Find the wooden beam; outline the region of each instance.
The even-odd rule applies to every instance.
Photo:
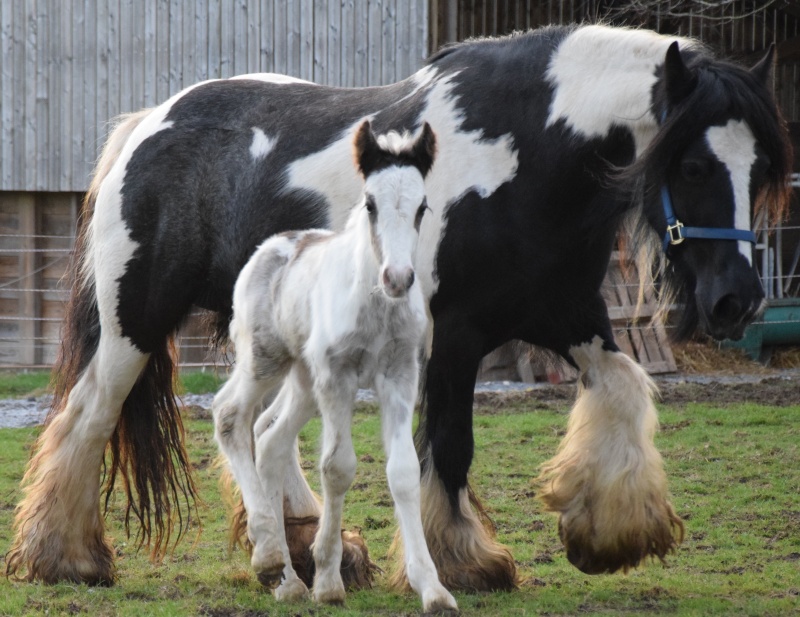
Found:
[[[27,252],[21,252],[19,257],[20,277],[19,287],[23,290],[19,294],[19,342],[20,346],[19,355],[19,363],[23,365],[36,365],[40,362],[36,339],[40,336],[40,323],[34,319],[40,316],[40,294],[36,291],[38,278],[36,271],[38,263],[37,255],[34,251],[36,247],[37,217],[35,198],[33,193],[18,193],[20,248]]]

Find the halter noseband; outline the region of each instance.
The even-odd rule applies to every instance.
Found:
[[[669,255],[668,247],[680,244],[686,239],[728,240],[743,241],[756,245],[756,236],[753,231],[729,228],[691,227],[683,225],[676,217],[668,184],[666,180],[661,189],[661,201],[667,224],[666,230],[663,242],[663,251]],[[666,110],[662,115],[662,126],[666,120]]]

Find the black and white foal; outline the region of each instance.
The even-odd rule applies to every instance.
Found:
[[[322,520],[313,547],[316,568],[312,597],[319,602],[336,603],[344,601],[345,589],[340,572],[342,556],[341,520],[344,496],[355,475],[356,458],[351,439],[352,410],[358,387],[374,386],[381,403],[389,485],[399,518],[410,584],[422,598],[425,611],[456,608],[455,600],[440,583],[423,534],[420,505],[420,468],[412,438],[413,411],[418,389],[418,354],[427,326],[425,301],[413,267],[420,224],[427,208],[423,183],[435,156],[435,136],[427,122],[417,140],[393,132],[375,139],[369,122],[363,123],[355,136],[355,158],[366,184],[361,205],[354,208],[343,231],[309,230],[279,234],[265,241],[243,269],[234,288],[234,315],[229,332],[237,350],[237,367],[214,401],[216,437],[240,486],[248,516],[248,535],[253,545],[252,564],[264,584],[282,582],[274,592],[277,599],[291,600],[306,597],[309,591],[292,566],[283,523],[284,478],[287,467],[295,463],[295,439],[318,408],[324,425],[320,468],[324,499]],[[251,430],[253,414],[268,393],[281,384],[277,397]],[[255,435],[255,461],[252,455]]]

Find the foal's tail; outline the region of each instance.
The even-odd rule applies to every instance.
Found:
[[[174,399],[175,353],[173,342],[170,336],[151,355],[145,368],[123,404],[121,415],[107,448],[108,461],[105,476],[105,505],[109,503],[118,474],[127,497],[125,523],[128,534],[132,513],[140,525],[139,544],[150,546],[152,558],[163,558],[177,524],[176,542],[187,529],[188,520],[184,520],[179,503],[181,496],[191,512],[196,493],[183,443],[183,428],[180,412]],[[100,187],[120,155],[131,133],[152,110],[146,109],[120,116],[103,149],[80,213],[76,243],[68,273],[71,290],[62,331],[62,344],[53,372],[54,399],[48,417],[48,422],[66,407],[68,397],[97,350],[100,337],[100,319],[95,293],[92,255],[91,221]]]

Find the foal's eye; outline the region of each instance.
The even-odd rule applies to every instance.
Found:
[[[366,200],[365,205],[367,211],[370,216],[376,215],[376,205],[373,196],[368,196]]]
[[[428,208],[426,199],[422,203],[419,207],[416,213],[414,225],[417,230],[419,230],[423,216],[424,216],[425,212]]]
[[[710,164],[707,160],[701,159],[688,159],[681,162],[681,174],[688,182],[699,182],[706,178],[710,171]]]

